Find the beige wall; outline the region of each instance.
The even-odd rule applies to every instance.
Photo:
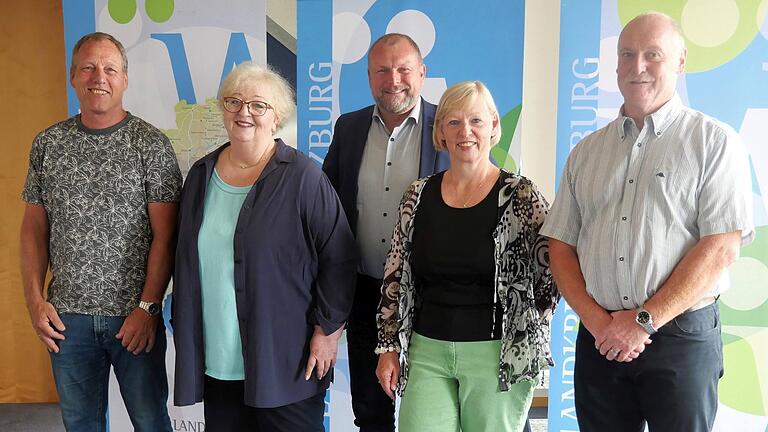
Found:
[[[267,0],[266,5],[266,10],[268,17],[281,27],[284,30],[295,40],[297,35],[297,6],[296,1],[274,0]]]
[[[19,197],[26,173],[27,159],[31,142],[39,131],[66,116],[66,87],[62,14],[60,1],[42,0],[28,0],[13,7],[4,4],[0,16],[0,120],[3,137],[0,141],[0,201],[2,205],[0,216],[0,348],[0,402],[47,402],[56,400],[47,352],[37,340],[26,311],[18,268],[18,234],[24,206]]]
[[[523,106],[520,123],[522,144],[521,171],[536,184],[551,204],[554,200],[555,180],[555,153],[557,105],[557,91],[559,43],[560,0],[531,0],[526,2],[523,86]]]

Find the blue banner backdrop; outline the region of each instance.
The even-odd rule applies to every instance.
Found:
[[[499,164],[513,171],[519,168],[520,142],[516,128],[522,105],[522,77],[524,14],[524,0],[509,1],[493,0],[472,11],[472,24],[467,24],[466,16],[455,13],[466,5],[458,0],[435,2],[420,0],[373,1],[367,0],[298,0],[298,49],[297,68],[298,148],[321,164],[331,141],[333,124],[340,114],[372,104],[367,78],[367,50],[372,42],[386,33],[397,32],[409,34],[421,48],[428,75],[422,93],[425,99],[436,104],[446,87],[462,80],[481,80],[488,86],[497,103],[504,133],[500,143],[491,152]],[[482,26],[482,31],[466,31],[468,25],[475,28]]]
[[[688,50],[686,73],[679,79],[677,91],[685,104],[727,123],[737,131],[750,153],[752,169],[756,241],[741,250],[741,256],[730,268],[731,289],[720,297],[725,375],[720,382],[720,403],[714,431],[768,432],[768,325],[768,291],[763,288],[768,277],[768,167],[768,34],[768,2],[764,0],[710,3],[692,0],[561,0],[560,71],[558,88],[557,161],[558,180],[568,154],[583,136],[605,125],[616,117],[622,102],[616,81],[616,48],[621,27],[638,14],[652,10],[669,14],[680,24]],[[578,318],[564,303],[553,317],[553,351],[557,365],[551,374],[549,406],[550,431],[577,431],[573,397],[574,344]]]
[[[423,0],[399,0],[374,2],[369,0],[298,0],[297,111],[298,148],[318,163],[322,163],[331,141],[334,122],[341,113],[352,111],[373,103],[367,80],[367,51],[371,43],[386,33],[396,32],[409,34],[420,47],[427,67],[427,78],[421,93],[426,100],[436,104],[444,90],[454,83],[465,80],[481,80],[488,86],[496,101],[502,121],[503,133],[500,143],[492,151],[495,160],[507,169],[517,172],[519,165],[520,145],[517,125],[522,105],[523,40],[524,28],[524,0],[493,0],[472,11],[471,23],[467,24],[467,16],[455,13],[466,6],[461,0],[435,2]],[[329,403],[331,415],[329,432],[344,432],[357,430],[352,421],[346,350],[341,347]]]
[[[556,154],[556,185],[558,183],[569,152],[582,138],[597,128],[597,83],[599,72],[600,0],[562,0],[561,5],[557,131]],[[575,344],[579,321],[578,315],[562,299],[553,317],[551,347],[556,366],[550,370],[548,406],[548,431],[569,432],[578,430],[574,401],[573,376],[575,361]]]

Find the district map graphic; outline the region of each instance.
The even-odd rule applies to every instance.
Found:
[[[217,147],[228,140],[226,131],[222,123],[222,115],[216,98],[208,98],[205,104],[190,104],[183,100],[179,101],[175,107],[177,129],[162,129],[169,138],[175,151],[182,174],[185,176],[193,163],[204,156]]]

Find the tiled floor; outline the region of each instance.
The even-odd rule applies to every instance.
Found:
[[[63,432],[64,430],[61,420],[60,412],[57,404],[0,404],[0,431],[5,432]],[[547,432],[546,417],[546,409],[541,408],[531,410],[531,422],[532,432]]]
[[[0,404],[0,431],[5,432],[63,432],[64,429],[58,404]]]
[[[545,419],[532,419],[531,422],[531,428],[532,432],[547,432],[547,420]]]
[[[543,408],[532,408],[530,411],[529,418],[531,425],[531,432],[547,432],[547,408],[545,407]]]
[[[547,432],[547,408],[531,408],[530,418],[531,428],[532,432]],[[539,389],[536,391],[543,391],[546,395],[546,389],[549,384],[549,370],[545,368],[543,375],[543,379]]]

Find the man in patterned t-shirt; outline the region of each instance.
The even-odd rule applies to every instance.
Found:
[[[21,230],[21,263],[26,302],[35,332],[50,352],[65,427],[69,431],[106,431],[107,384],[110,364],[114,369],[128,413],[136,431],[171,431],[166,405],[168,392],[165,364],[166,339],[159,308],[172,270],[176,213],[182,178],[169,140],[156,128],[124,110],[122,100],[128,83],[126,54],[120,42],[106,33],[93,33],[80,38],[73,50],[69,82],[76,91],[82,113],[47,128],[36,137],[31,148],[29,170],[22,197],[27,204]],[[44,296],[44,281],[49,264],[53,277]]]

